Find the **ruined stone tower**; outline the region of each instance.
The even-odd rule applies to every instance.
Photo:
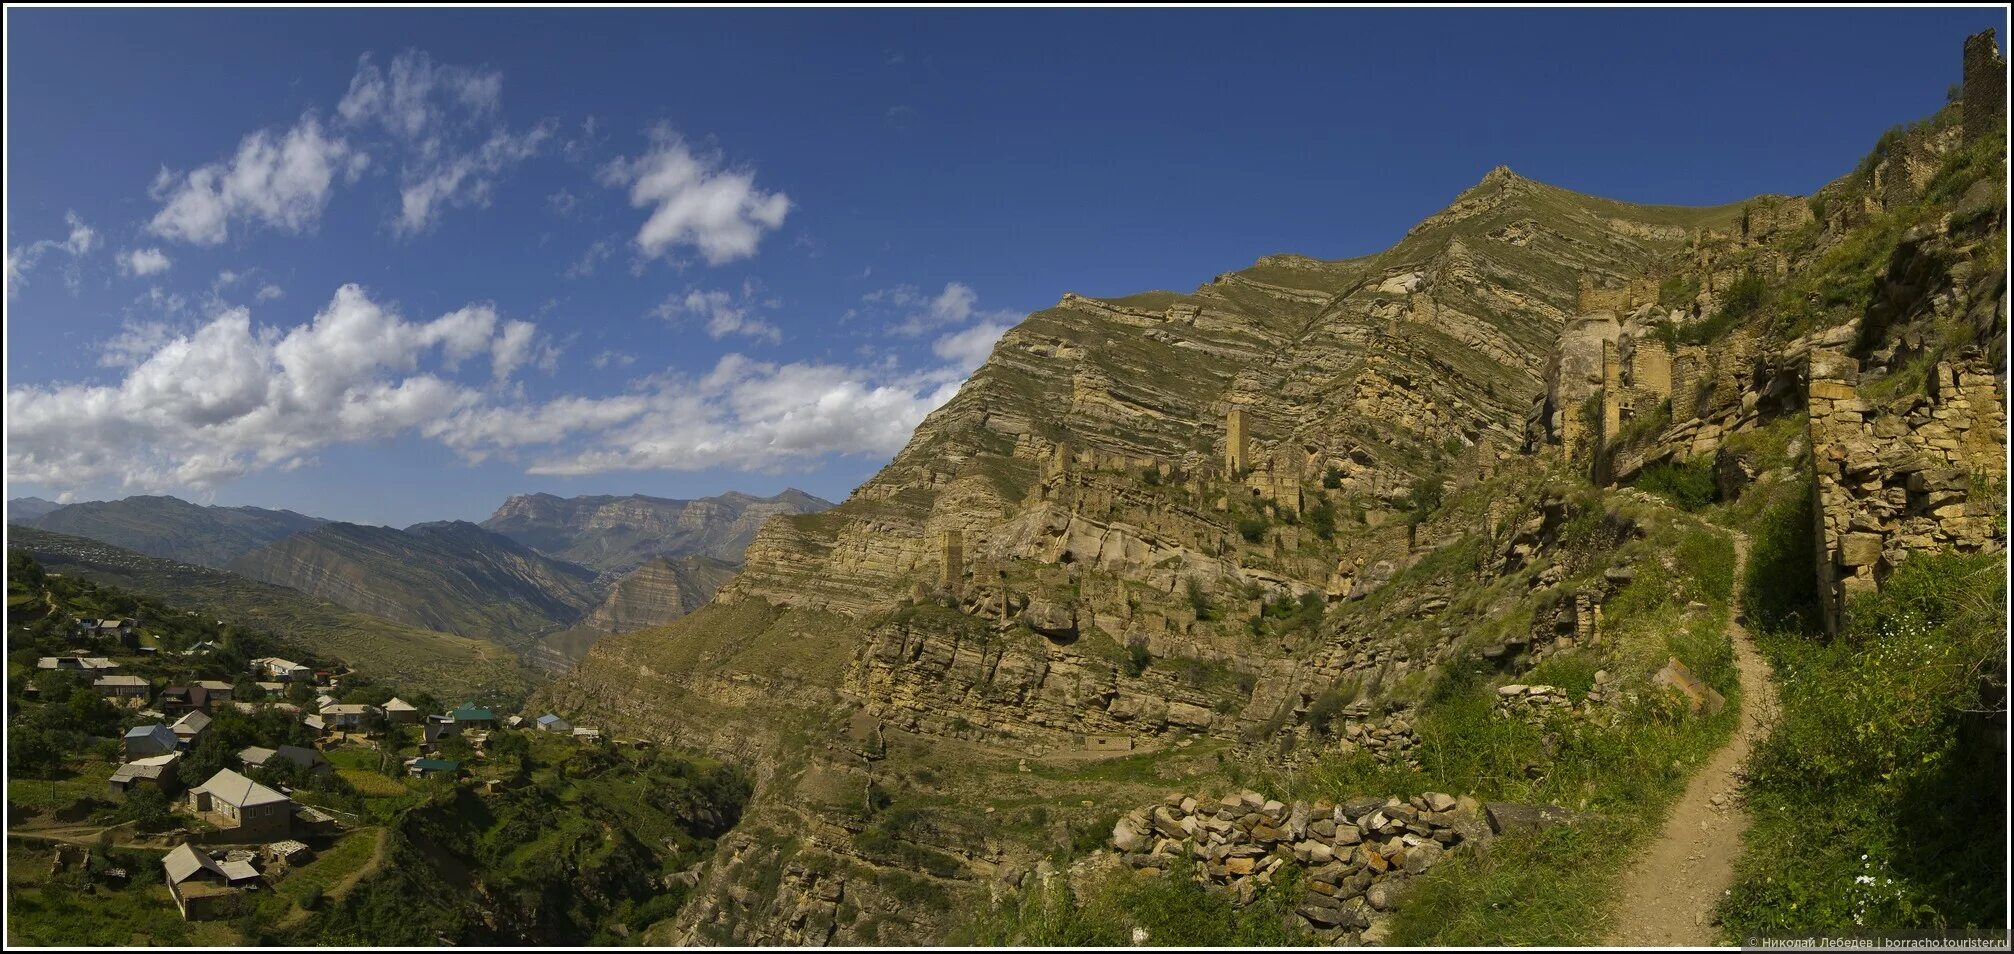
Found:
[[[954,595],[958,593],[962,581],[963,563],[962,532],[956,529],[943,531],[940,537],[940,588]]]
[[[1226,459],[1226,476],[1233,479],[1248,468],[1249,436],[1246,429],[1245,412],[1241,409],[1233,408],[1227,414]]]
[[[1993,29],[1966,38],[1963,49],[1962,108],[1963,141],[1969,143],[1982,136],[1999,134],[2005,126],[2006,92],[2006,64],[1999,51]]]

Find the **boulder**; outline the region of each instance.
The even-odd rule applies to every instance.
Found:
[[[1492,832],[1498,835],[1521,832],[1533,832],[1569,822],[1573,816],[1569,810],[1559,806],[1516,803],[1491,802],[1484,805],[1483,811]]]

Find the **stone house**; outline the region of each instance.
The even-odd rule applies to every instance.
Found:
[[[211,717],[203,711],[197,710],[188,712],[170,726],[183,748],[192,747],[212,723]]]
[[[128,675],[109,675],[94,679],[93,686],[99,694],[115,702],[145,701],[150,693],[150,685],[147,680],[141,677]]]
[[[409,776],[419,778],[443,776],[454,777],[459,771],[459,763],[454,760],[421,757],[408,760],[406,766]]]
[[[573,726],[562,718],[554,714],[548,714],[540,716],[536,721],[539,730],[549,732],[571,732]]]
[[[464,729],[477,728],[485,729],[496,727],[497,720],[492,710],[469,703],[465,703],[448,714],[449,718]]]
[[[394,697],[384,705],[383,712],[387,721],[395,725],[412,724],[420,721],[421,713],[417,707],[401,699]]]
[[[179,740],[176,735],[168,726],[157,723],[130,728],[124,735],[122,741],[123,749],[128,758],[148,757],[179,751]]]
[[[163,859],[165,882],[183,918],[189,921],[204,920],[229,914],[229,901],[237,894],[230,875],[221,864],[187,842],[168,853]]]
[[[317,774],[333,771],[333,767],[321,753],[313,749],[291,745],[282,745],[275,749],[254,746],[245,748],[238,753],[238,758],[247,769],[263,768],[278,759],[291,762]]]
[[[244,841],[261,841],[286,837],[295,805],[289,797],[229,769],[223,769],[189,793],[190,809],[219,828],[232,829]]]
[[[313,673],[308,667],[282,658],[274,657],[264,657],[253,660],[251,664],[255,675],[263,674],[272,680],[282,682],[308,681],[312,679]]]
[[[319,713],[326,727],[333,730],[350,731],[364,731],[375,727],[382,721],[383,713],[378,707],[360,704],[336,704],[322,707]]]
[[[110,659],[103,657],[62,656],[58,657],[39,657],[37,664],[37,670],[77,671],[99,676],[115,674],[122,668]]]
[[[165,792],[174,782],[174,767],[181,757],[179,751],[135,759],[119,766],[108,780],[108,788],[112,793],[123,795],[140,785],[150,785]]]

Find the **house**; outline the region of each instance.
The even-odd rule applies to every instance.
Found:
[[[443,738],[462,735],[459,724],[447,716],[427,715],[423,727],[423,741],[428,744],[432,744]]]
[[[176,713],[186,712],[199,707],[191,701],[191,690],[189,686],[171,685],[164,688],[156,699],[156,706],[165,712]]]
[[[210,725],[212,721],[211,717],[202,711],[189,711],[169,727],[184,748],[193,746]]]
[[[263,850],[263,856],[269,864],[296,866],[312,858],[312,852],[306,844],[296,840],[289,839],[266,845]]]
[[[197,814],[220,828],[234,829],[245,840],[263,840],[287,835],[294,808],[291,798],[231,770],[223,769],[189,793],[190,808]]]
[[[328,730],[328,725],[322,716],[313,714],[302,717],[302,723],[314,736],[319,737],[326,734]]]
[[[383,710],[386,720],[393,724],[410,724],[420,722],[420,712],[417,707],[398,698],[394,697],[384,705]]]
[[[573,726],[562,718],[554,714],[546,714],[539,717],[536,721],[537,727],[540,731],[553,732],[571,732]]]
[[[407,760],[406,765],[409,776],[417,778],[437,777],[441,775],[454,776],[459,770],[459,763],[454,760],[421,757]]]
[[[228,902],[238,893],[231,885],[231,876],[222,865],[187,842],[168,853],[163,859],[166,884],[185,920],[196,921],[229,914],[231,906]]]
[[[93,685],[100,695],[116,701],[135,699],[144,701],[150,693],[150,684],[142,677],[126,675],[100,676],[93,681]]]
[[[504,719],[504,724],[510,728],[515,729],[520,729],[525,725],[525,719],[520,715],[514,714]]]
[[[120,765],[111,776],[108,783],[109,790],[116,794],[125,794],[137,785],[151,785],[165,792],[175,781],[174,767],[182,755],[177,751],[136,759]]]
[[[286,683],[267,681],[256,681],[255,686],[263,692],[269,694],[285,694],[287,687]]]
[[[254,746],[243,749],[238,754],[241,763],[248,769],[262,768],[279,760],[291,762],[315,773],[331,772],[334,768],[321,753],[313,749],[291,745],[281,745],[276,750]]]
[[[129,729],[122,738],[124,752],[129,759],[163,754],[179,751],[179,739],[169,727],[158,722]]]
[[[81,636],[97,638],[125,638],[134,635],[138,622],[130,618],[124,619],[93,619],[79,620],[77,624],[78,631]]]
[[[346,731],[361,731],[374,727],[382,720],[383,712],[378,707],[360,704],[337,704],[323,706],[319,714],[328,728]]]
[[[593,743],[601,741],[601,734],[598,729],[577,727],[572,730],[572,736],[577,742],[586,743]]]
[[[103,657],[64,656],[60,657],[39,657],[37,665],[38,670],[78,671],[100,676],[117,673],[121,667],[110,659]]]
[[[306,666],[278,657],[264,657],[252,660],[254,674],[263,674],[272,680],[282,682],[306,681],[312,679],[312,671]]]
[[[234,684],[218,680],[200,680],[192,684],[192,689],[202,689],[206,695],[206,704],[231,701],[234,697],[235,689]]]
[[[497,720],[493,712],[489,709],[476,706],[472,703],[465,703],[448,714],[449,718],[464,728],[494,728]]]
[[[313,701],[315,708],[319,710],[333,705],[337,702],[336,698],[326,693],[318,695]]]

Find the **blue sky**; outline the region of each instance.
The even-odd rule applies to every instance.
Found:
[[[1962,37],[2004,23],[2001,9],[1558,11],[11,11],[7,11],[7,494],[94,499],[150,491],[384,524],[484,516],[512,492],[696,494],[800,488],[837,500],[881,466],[926,411],[947,399],[1003,327],[1071,291],[1098,296],[1193,286],[1275,251],[1343,258],[1381,250],[1499,163],[1546,182],[1635,202],[1720,203],[1763,192],[1806,193],[1850,169],[1884,128],[1932,113],[1958,78]]]

